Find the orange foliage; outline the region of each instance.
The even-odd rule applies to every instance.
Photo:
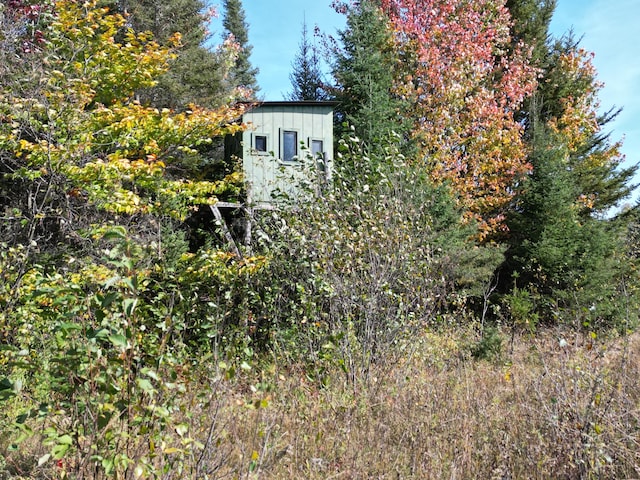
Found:
[[[396,40],[402,61],[395,91],[410,101],[412,106],[408,114],[415,121],[413,134],[421,152],[420,159],[429,170],[435,182],[449,182],[469,216],[480,221],[481,236],[486,236],[503,228],[504,211],[513,194],[513,188],[519,178],[530,170],[519,124],[513,118],[523,99],[535,89],[535,70],[530,66],[524,45],[519,46],[510,53],[509,16],[502,0],[382,0],[381,4],[396,32]]]

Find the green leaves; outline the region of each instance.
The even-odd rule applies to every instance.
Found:
[[[16,394],[14,384],[11,380],[7,378],[3,378],[0,382],[0,402],[13,398]]]
[[[338,136],[347,133],[348,125],[352,125],[365,147],[366,152],[382,153],[386,139],[394,132],[399,135],[396,140],[405,142],[410,130],[410,120],[404,115],[409,104],[403,99],[390,93],[394,86],[396,66],[401,60],[399,53],[394,47],[393,34],[387,18],[377,7],[374,2],[368,0],[349,7],[347,14],[347,27],[339,33],[343,48],[335,52],[332,68],[337,84],[336,98],[340,103],[337,109],[337,115],[341,123],[336,126]]]
[[[457,301],[464,302],[468,290],[477,291],[502,258],[499,250],[476,246],[470,239],[474,229],[462,225],[462,216],[446,188],[434,186],[423,169],[411,164],[399,153],[393,141],[380,147],[384,153],[366,155],[359,140],[353,135],[340,141],[340,156],[336,159],[332,182],[319,198],[310,197],[304,204],[296,202],[289,211],[273,213],[273,231],[268,232],[275,240],[268,245],[270,260],[259,277],[252,279],[256,293],[248,298],[251,311],[261,315],[264,332],[276,343],[278,351],[299,361],[309,361],[312,375],[322,382],[324,368],[342,367],[350,380],[358,377],[380,358],[436,320],[437,316]],[[463,279],[465,291],[455,291]],[[486,254],[471,255],[476,249]]]
[[[126,336],[122,334],[111,334],[113,335],[109,335],[108,339],[114,347],[115,347],[119,350],[123,351],[127,349],[129,345]]]
[[[44,209],[62,209],[58,198],[63,193],[70,199],[87,199],[94,207],[116,214],[146,214],[169,215],[184,220],[195,204],[215,202],[218,195],[237,195],[242,187],[242,176],[237,172],[213,181],[201,181],[201,166],[211,160],[203,156],[213,138],[235,133],[244,129],[236,123],[245,106],[220,106],[215,111],[189,105],[179,112],[142,105],[133,98],[134,92],[154,85],[159,75],[166,71],[173,56],[169,47],[157,45],[148,33],[135,33],[126,29],[124,17],[97,6],[95,1],[84,4],[65,0],[56,4],[55,20],[48,26],[47,41],[39,52],[40,65],[35,82],[31,72],[13,72],[11,79],[0,91],[0,106],[4,120],[0,126],[0,146],[11,159],[9,170],[15,180],[45,183],[53,180],[58,190],[42,189],[49,194],[37,202]],[[187,173],[178,178],[168,174],[168,169],[177,167]],[[24,98],[16,98],[24,91]]]
[[[46,38],[38,49],[0,66],[0,171],[8,173],[0,178],[2,210],[0,264],[0,403],[11,406],[12,421],[5,422],[18,433],[16,442],[46,430],[48,453],[40,458],[40,464],[62,459],[59,474],[81,478],[100,476],[120,477],[135,471],[148,478],[163,476],[167,469],[183,462],[195,443],[185,420],[188,413],[181,409],[196,362],[190,357],[196,348],[219,353],[222,335],[245,337],[234,324],[247,310],[237,307],[238,292],[265,263],[263,258],[238,259],[213,247],[189,254],[183,221],[201,204],[216,203],[218,196],[238,197],[243,190],[243,174],[225,165],[215,177],[203,173],[203,165],[221,163],[213,152],[214,138],[239,132],[246,127],[236,123],[245,106],[223,105],[211,110],[184,103],[180,111],[155,108],[134,99],[134,91],[151,89],[172,60],[175,42],[160,47],[148,33],[134,33],[127,28],[125,18],[98,6],[96,1],[82,2],[63,0],[52,3]],[[236,363],[243,372],[250,366],[244,357]],[[235,349],[235,340],[225,343],[224,348]]]
[[[540,316],[540,321],[555,323],[563,320],[580,323],[577,318],[603,326],[624,319],[618,289],[630,271],[628,267],[632,263],[623,259],[622,235],[617,222],[604,218],[603,214],[631,191],[629,181],[636,168],[618,169],[620,159],[619,142],[611,142],[608,135],[602,133],[602,128],[615,114],[600,116],[596,112],[598,84],[590,55],[578,46],[577,42],[569,35],[559,40],[549,40],[543,47],[539,44],[537,54],[543,77],[536,92],[521,115],[525,120],[525,136],[529,144],[528,160],[533,171],[521,182],[507,223],[510,231],[507,261],[501,268],[503,278],[511,277],[504,285],[510,290],[504,300],[512,304],[524,290],[539,299],[528,317]],[[514,311],[511,316],[515,324],[524,323],[521,315]]]

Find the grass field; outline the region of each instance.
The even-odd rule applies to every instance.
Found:
[[[458,333],[424,333],[411,351],[375,365],[354,383],[341,371],[327,372],[322,387],[301,368],[271,364],[233,378],[206,376],[184,396],[185,420],[199,441],[186,448],[180,462],[171,467],[171,455],[166,455],[163,478],[233,479],[517,479],[640,478],[640,335],[605,340],[553,330],[534,336],[504,336],[501,352],[489,360],[473,359],[465,335]],[[0,478],[89,478],[70,463],[37,467],[37,458],[44,453],[43,446],[32,440],[12,453],[3,444],[5,459]],[[148,449],[145,438],[130,444],[130,448]],[[126,478],[136,478],[133,467]]]

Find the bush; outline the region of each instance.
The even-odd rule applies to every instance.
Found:
[[[367,380],[369,368],[378,360],[411,347],[411,337],[429,324],[437,322],[452,307],[464,305],[467,292],[477,292],[498,263],[499,257],[495,255],[491,266],[486,269],[487,257],[480,254],[483,250],[495,252],[494,248],[477,246],[472,242],[473,227],[464,225],[447,188],[433,186],[424,171],[414,167],[389,144],[381,156],[368,157],[362,153],[358,138],[351,136],[341,141],[331,184],[324,186],[320,195],[315,195],[316,189],[310,187],[308,196],[293,198],[289,207],[270,214],[264,224],[271,241],[264,248],[269,260],[268,265],[249,290],[249,308],[260,315],[258,323],[269,328],[276,349],[288,356],[314,364],[319,360],[330,360],[340,365],[352,382]],[[455,290],[463,282],[467,291]]]
[[[199,368],[193,368],[208,357],[213,370],[223,369],[216,357],[233,354],[227,372],[233,372],[238,343],[223,344],[235,334],[225,314],[234,308],[233,288],[259,268],[260,260],[233,261],[230,255],[220,252],[202,251],[196,254],[180,253],[186,244],[175,240],[172,258],[158,256],[158,245],[144,246],[134,241],[121,226],[95,230],[93,242],[104,247],[104,257],[98,261],[68,258],[69,268],[50,271],[36,263],[22,275],[19,268],[3,268],[0,323],[3,327],[4,346],[0,364],[0,401],[13,402],[1,423],[14,433],[6,441],[18,443],[37,438],[43,446],[38,465],[56,460],[66,472],[86,478],[149,476],[182,471],[194,449],[205,449],[205,443],[191,427],[191,419],[185,409],[189,385],[198,383]],[[8,249],[1,260],[7,266],[18,260],[26,260],[19,249]]]

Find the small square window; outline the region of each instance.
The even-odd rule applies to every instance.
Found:
[[[255,135],[254,138],[254,149],[259,152],[267,152],[267,136],[265,135]]]

